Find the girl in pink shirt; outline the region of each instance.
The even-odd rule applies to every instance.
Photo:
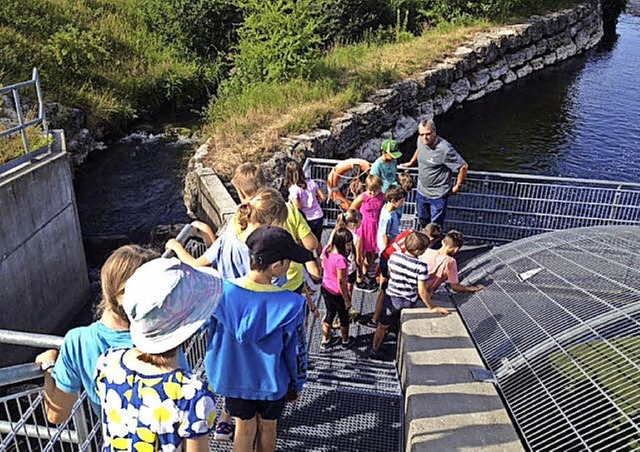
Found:
[[[332,334],[332,323],[336,315],[339,317],[343,348],[350,348],[356,340],[349,336],[349,311],[352,305],[347,283],[348,263],[348,257],[353,249],[353,235],[347,228],[339,228],[334,231],[331,241],[325,248],[322,254],[323,276],[321,291],[325,301],[326,309],[326,314],[322,322],[323,336],[320,347],[324,350],[334,344]]]

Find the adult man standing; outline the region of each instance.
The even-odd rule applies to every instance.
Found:
[[[437,135],[434,120],[420,121],[418,131],[417,148],[412,158],[405,166],[408,167],[414,165],[417,160],[419,169],[416,199],[417,213],[421,228],[432,222],[442,225],[444,224],[449,196],[459,191],[466,177],[468,165],[457,152],[450,143]],[[457,183],[453,184],[454,177],[452,176],[457,173]]]

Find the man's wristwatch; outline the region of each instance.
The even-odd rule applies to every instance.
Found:
[[[41,363],[41,369],[44,373],[45,372],[51,369],[55,366],[55,361],[46,361]]]

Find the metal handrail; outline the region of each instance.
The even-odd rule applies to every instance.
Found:
[[[39,75],[36,67],[32,72],[32,76],[31,80],[16,83],[0,88],[0,95],[6,93],[11,92],[13,97],[16,113],[18,120],[18,125],[6,130],[0,131],[0,138],[12,135],[16,133],[21,133],[25,155],[31,152],[29,139],[27,133],[27,128],[42,124],[44,135],[49,136],[48,126],[46,121],[44,99],[41,88]],[[36,119],[26,122],[23,116],[22,105],[20,99],[19,90],[31,86],[35,87],[38,101],[38,116]]]
[[[467,238],[474,242],[505,243],[545,232],[572,228],[602,225],[640,225],[640,184],[637,183],[556,177],[509,173],[496,173],[480,171],[469,171],[462,190],[449,198],[447,219],[444,228],[461,230]],[[324,180],[339,160],[309,158],[304,165],[305,173],[317,180]],[[416,188],[406,198],[401,228],[417,228]],[[330,200],[321,203],[328,224],[333,224],[342,210]],[[414,167],[408,169],[414,181],[418,174],[418,169]]]
[[[615,187],[619,187],[640,188],[640,183],[625,182],[619,181],[610,181],[593,179],[573,178],[553,176],[537,175],[522,173],[510,173],[469,170],[467,176],[477,176],[496,177],[530,181],[585,184],[601,185]],[[302,169],[306,171],[314,164],[329,165],[335,165],[340,161],[335,159],[313,158],[307,158]],[[407,168],[398,168],[403,170],[407,170],[413,173],[418,173],[418,169],[416,166]]]

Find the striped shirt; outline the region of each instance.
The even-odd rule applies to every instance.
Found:
[[[411,304],[415,304],[418,300],[418,281],[428,281],[428,266],[423,262],[416,258],[404,253],[397,252],[392,254],[388,262],[390,277],[386,293],[390,296],[404,299]]]

